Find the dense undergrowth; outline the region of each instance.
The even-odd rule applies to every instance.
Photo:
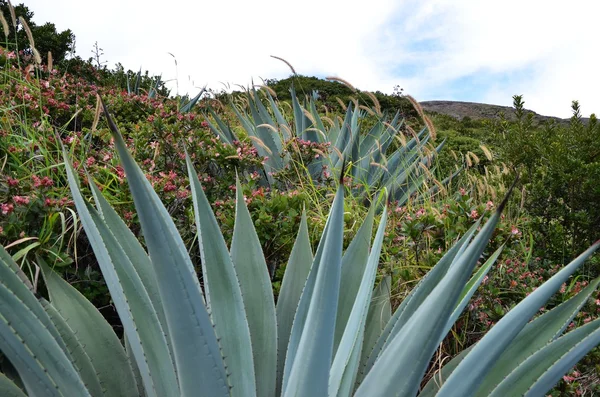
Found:
[[[196,265],[200,266],[184,152],[189,152],[227,240],[233,233],[236,173],[242,177],[245,195],[277,294],[304,207],[308,211],[311,241],[316,242],[322,231],[335,185],[335,175],[315,181],[305,165],[329,149],[325,145],[295,139],[285,140],[284,154],[290,157],[289,167],[274,176],[278,183],[264,184],[264,160],[236,116],[232,103],[243,108],[246,93],[209,93],[195,100],[170,96],[157,77],[98,67],[80,59],[65,60],[59,69],[46,64],[36,68],[32,55],[0,47],[0,241],[34,281],[38,279],[37,257],[43,258],[91,300],[118,329],[119,322],[72,203],[62,163],[61,143],[67,147],[81,176],[88,172],[114,207],[139,237],[140,228],[107,125],[101,115],[97,95],[104,97],[126,139],[126,143],[171,214]],[[511,308],[600,235],[600,187],[600,128],[594,116],[585,124],[574,102],[573,117],[567,124],[533,125],[523,111],[522,98],[515,97],[518,120],[456,120],[444,115],[429,115],[437,128],[437,140],[428,144],[429,150],[446,138],[446,145],[429,170],[431,176],[407,202],[390,206],[379,276],[390,275],[395,305],[399,303],[408,291],[440,258],[445,251],[480,217],[486,218],[499,202],[518,171],[522,178],[482,260],[504,245],[500,259],[440,349],[438,359],[431,367],[431,375],[445,360],[473,344]],[[358,121],[365,132],[380,120],[370,97],[341,83],[294,75],[285,81],[266,80],[281,109],[291,108],[288,88],[294,83],[300,98],[313,97],[319,112],[330,119],[343,118],[345,106],[353,101],[368,109]],[[406,120],[394,145],[401,148],[424,125],[419,110],[400,92],[391,96],[374,93],[382,111],[389,113],[399,110]],[[600,370],[596,364],[599,352],[592,352],[556,389],[554,394],[597,393]],[[600,274],[600,262],[596,256],[563,290],[551,307],[574,295]],[[345,203],[345,235],[353,236],[368,211],[359,197]],[[230,144],[223,143],[208,125],[216,122],[209,109],[231,128],[239,139]],[[600,314],[600,296],[596,296],[575,319],[579,325],[590,321]],[[350,192],[356,183],[349,175],[344,180]],[[449,183],[440,182],[462,168]]]

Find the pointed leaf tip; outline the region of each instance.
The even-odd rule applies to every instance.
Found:
[[[340,173],[339,180],[339,184],[342,185],[343,185],[343,181],[346,170],[347,164],[346,159],[345,159],[342,154],[341,162],[342,160],[342,167]]]
[[[499,215],[502,211],[503,213],[504,208],[507,204],[510,197],[518,181],[519,181],[520,177],[519,173],[517,172],[514,180],[507,193],[498,207],[496,211]]]
[[[100,100],[103,110],[105,116],[109,125],[110,130],[114,133],[118,135],[118,128],[116,124],[110,115],[108,108],[102,97],[103,96],[98,96]]]

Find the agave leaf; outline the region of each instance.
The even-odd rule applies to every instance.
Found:
[[[257,152],[261,157],[265,157],[269,158],[264,163],[264,167],[268,183],[272,186],[275,181],[271,174],[274,171],[278,169],[276,162],[277,161],[271,148],[275,144],[264,144],[266,143],[259,144],[253,139],[252,141],[253,145]],[[236,105],[232,103],[231,106],[234,112],[247,133],[249,137],[253,137],[262,140],[257,131],[254,124],[238,109]],[[267,139],[272,140],[270,134]],[[267,149],[271,151],[270,154]]]
[[[38,263],[41,267],[52,305],[61,315],[77,337],[80,344],[84,346],[85,352],[91,359],[100,383],[108,395],[135,396],[139,395],[125,351],[114,331],[98,310],[77,290],[66,282],[46,265],[44,261],[38,258]]]
[[[491,371],[489,371],[476,394],[478,396],[488,396],[495,387],[514,369],[534,353],[550,342],[559,337],[600,283],[600,277],[591,283],[578,294],[549,311],[539,316],[527,324],[498,359]],[[419,396],[431,397],[438,391],[441,385],[441,381],[446,379],[475,345],[472,345],[451,360],[442,368],[440,377],[431,378]]]
[[[309,127],[306,124],[304,115],[296,94],[295,87],[292,85],[290,89],[293,113],[294,113],[295,132],[297,137],[305,138],[305,129]]]
[[[343,206],[344,186],[340,184],[329,216],[328,225],[324,234],[322,244],[323,248],[321,257],[317,256],[310,272],[316,271],[316,278],[305,322],[298,345],[297,351],[291,365],[288,382],[284,386],[284,396],[299,395],[315,395],[320,396],[327,395],[330,369],[333,357],[333,342],[340,283],[343,234]]]
[[[340,129],[334,144],[333,145],[337,150],[332,151],[330,155],[331,167],[334,168],[338,167],[338,163],[343,159],[340,159],[338,152],[343,154],[347,145],[351,139],[351,121],[353,116],[352,105],[350,104],[347,109],[344,121]],[[331,136],[330,139],[334,139]]]
[[[39,303],[33,292],[33,286],[22,270],[4,248],[0,245],[0,278],[15,295],[28,307],[32,310],[34,315],[41,321],[64,351],[65,347],[61,339],[60,334],[53,324],[50,318]]]
[[[259,121],[261,122],[257,124],[268,124],[276,128],[277,124],[275,120],[274,121],[266,108],[263,104],[259,97],[257,92],[253,86],[252,93],[248,96],[250,101],[254,106],[258,112],[259,119],[255,118],[255,122]],[[275,140],[275,142],[280,152],[282,147],[280,140]]]
[[[600,245],[598,241],[568,265],[528,296],[508,313],[480,340],[470,353],[459,365],[440,389],[440,393],[446,393],[450,396],[462,396],[466,395],[479,386],[488,372],[505,349],[533,316],[561,286],[576,269],[584,263],[587,258],[593,254]]]
[[[330,373],[331,381],[336,381],[337,390],[337,394],[330,394],[330,396],[351,396],[354,389],[354,384],[356,380],[356,369],[359,364],[362,345],[364,341],[364,335],[365,331],[364,327],[361,327],[356,336],[356,340],[357,344],[352,347],[350,355],[347,360],[346,366],[343,371],[339,384]],[[331,382],[330,384],[330,390],[332,387]],[[332,364],[332,370],[334,364]]]
[[[286,267],[276,307],[277,329],[278,342],[277,389],[276,396],[281,395],[284,365],[292,327],[301,296],[309,274],[313,260],[312,250],[311,249],[306,216],[306,212],[304,209],[302,216],[299,230]]]
[[[484,264],[482,264],[476,273],[472,277],[466,285],[462,292],[458,303],[449,319],[446,329],[450,330],[470,300],[473,295],[484,279],[502,251],[505,245],[502,245],[488,258]]]
[[[368,263],[370,243],[375,212],[377,205],[373,203],[363,223],[347,248],[342,259],[341,278],[341,286],[338,307],[335,332],[334,347],[335,352],[345,330],[348,319],[352,313],[358,291],[364,278],[364,274]]]
[[[260,125],[268,125],[276,129],[276,124],[270,116],[254,90],[252,94],[248,92],[248,97],[251,111],[254,122],[253,129],[256,135],[268,148],[271,153],[267,156],[274,170],[280,170],[283,166],[281,137],[270,128]],[[253,98],[253,93],[256,96]]]
[[[453,266],[449,269],[444,277],[424,300],[402,328],[387,345],[357,390],[356,396],[415,396],[419,388],[421,379],[433,354],[445,332],[448,319],[455,307],[462,291],[479,258],[486,246],[500,217],[500,212],[504,205],[503,203],[497,212],[493,214],[473,241]],[[402,377],[396,376],[403,373]]]
[[[214,133],[221,137],[223,141],[231,145],[235,140],[239,140],[230,128],[221,119],[216,113],[213,109],[209,108],[208,111],[212,116],[219,127],[220,131],[215,127],[212,124],[208,118],[206,119],[209,124],[209,126]]]
[[[486,396],[490,394],[495,387],[525,360],[552,341],[557,339],[564,331],[600,283],[600,278],[597,278],[575,296],[566,301],[527,324],[496,361],[492,369],[486,376],[481,386],[477,391],[477,395]]]
[[[231,248],[231,258],[237,274],[245,308],[250,332],[256,379],[256,395],[261,396],[274,396],[276,385],[277,355],[277,324],[271,283],[261,245],[255,230],[252,219],[245,203],[242,187],[238,178],[236,182],[236,216]]]
[[[116,125],[110,116],[106,105],[102,102],[107,119],[128,180],[149,252],[159,289],[166,318],[182,397],[196,396],[200,390],[213,396],[228,396],[229,392],[227,377],[218,342],[204,302],[197,277],[186,248],[169,214],[143,173],[129,153]]]
[[[197,95],[185,104],[179,109],[180,113],[185,113],[190,112],[192,108],[199,100],[206,90],[206,87],[205,87],[201,89],[201,90]]]
[[[64,349],[64,344],[59,335],[60,344],[36,313],[41,312],[56,334],[59,334],[46,313],[30,291],[23,285],[17,274],[11,271],[10,266],[3,257],[8,255],[1,245],[0,250],[4,255],[0,258],[0,268],[3,274],[2,283],[0,283],[0,334],[0,350],[10,361],[16,370],[28,394],[36,396],[57,396],[67,395],[90,396],[73,364]],[[30,306],[14,292],[19,290],[18,284],[35,300],[27,299],[36,306]]]
[[[129,341],[144,383],[144,387],[148,397],[161,396],[174,396],[178,394],[178,383],[169,347],[156,310],[132,260],[143,256],[129,257],[117,238],[111,231],[109,224],[104,222],[92,206],[85,201],[78,188],[75,173],[64,152],[67,175],[73,198],[86,233],[91,244]],[[60,292],[50,291],[52,303],[70,319],[79,316],[75,311],[77,307],[71,307],[67,300],[55,300]],[[107,363],[96,369],[100,372],[109,371],[108,377],[116,379],[114,372],[119,370],[132,377],[134,373],[123,368],[113,368]],[[112,227],[123,234],[119,222],[113,222]],[[54,288],[67,288],[51,279]],[[125,353],[119,342],[119,354]],[[106,213],[110,218],[111,213],[105,205]],[[121,355],[129,368],[125,355]],[[124,382],[130,382],[132,378],[125,378]],[[101,194],[95,192],[96,197],[100,199]],[[54,273],[46,271],[46,277]],[[128,241],[125,233],[124,240],[124,244]],[[84,317],[78,325],[85,321]]]
[[[146,397],[145,390],[143,384],[142,376],[132,351],[131,345],[129,342],[126,333],[123,337],[123,342],[125,346],[125,349],[128,360],[132,369],[137,386],[140,393],[140,397]]]
[[[359,373],[358,380],[360,382],[372,368],[375,362],[383,350],[404,326],[410,317],[417,311],[424,301],[443,278],[452,263],[465,248],[482,221],[479,220],[461,237],[440,260],[437,265],[424,276],[396,310],[368,356],[361,357],[361,369]]]
[[[362,139],[360,150],[360,157],[363,158],[367,157],[371,154],[376,153],[380,153],[384,150],[380,150],[379,151],[380,147],[377,142],[379,141],[385,129],[381,119],[369,130],[369,131]]]
[[[288,381],[292,366],[296,356],[302,335],[313,294],[318,272],[319,265],[323,254],[326,239],[323,237],[327,234],[330,227],[331,213],[327,218],[324,229],[315,254],[308,276],[301,292],[300,300],[298,302],[290,332],[285,359],[284,369],[282,377],[282,391],[285,390]]]
[[[387,275],[381,281],[374,290],[367,318],[362,350],[361,354],[361,358],[365,357],[372,351],[375,344],[391,318],[391,276]]]
[[[281,112],[275,101],[269,92],[267,90],[267,95],[269,102],[271,106],[271,109],[276,118],[277,123],[280,125],[284,125],[288,127],[290,126]]]
[[[354,166],[359,163],[360,155],[360,140],[361,142],[360,130],[358,122],[358,117],[360,113],[357,108],[352,118],[351,131],[351,142],[347,149],[349,156],[345,156],[345,159],[349,157],[352,165],[352,175],[355,177],[357,174],[357,168]]]
[[[325,134],[326,129],[320,116],[316,108],[315,102],[311,99],[309,103],[310,111],[311,114],[315,122],[315,123],[314,127],[320,131],[324,132]],[[316,137],[318,142],[323,142],[324,140],[321,134],[317,133],[316,132]]]
[[[568,333],[549,344],[531,356],[506,377],[493,391],[490,395],[495,397],[506,396],[508,392],[512,395],[537,396],[544,395],[553,387],[569,369],[573,367],[585,354],[600,343],[600,318]]]
[[[85,350],[77,333],[75,333],[57,309],[46,300],[42,298],[40,302],[50,317],[60,333],[62,338],[65,343],[69,357],[77,364],[77,369],[84,384],[92,396],[104,396],[104,390],[100,382],[97,371],[94,367],[88,354]]]
[[[0,394],[4,397],[28,397],[15,383],[13,383],[10,379],[0,372]]]
[[[436,372],[421,391],[418,396],[421,397],[432,397],[436,396],[442,384],[468,354],[472,349],[476,345],[471,345],[462,351],[442,367],[439,372]]]
[[[151,305],[155,312],[162,332],[166,334],[168,330],[166,318],[158,289],[158,285],[151,261],[143,247],[135,236],[104,197],[99,190],[88,173],[89,186],[94,198],[98,211],[100,215],[122,249],[134,268],[148,296],[151,301]],[[172,356],[172,351],[169,339],[167,341]],[[150,314],[153,318],[155,314]],[[138,284],[138,288],[142,288]]]
[[[3,359],[0,363],[0,372],[5,376],[12,382],[20,389],[24,391],[25,388],[21,379],[17,371],[13,365],[12,365],[8,359]]]
[[[141,66],[140,69],[136,75],[136,79],[133,92],[136,95],[140,94],[139,93],[140,84],[141,80]]]
[[[363,267],[363,272],[352,310],[346,322],[346,326],[330,370],[329,396],[350,396],[355,381],[361,353],[366,321],[370,304],[385,231],[387,219],[387,207],[384,207],[376,236],[370,253],[367,260],[367,265]],[[371,208],[378,206],[374,203]]]
[[[242,397],[256,395],[257,391],[253,359],[252,342],[247,314],[257,315],[255,307],[250,308],[250,313],[245,310],[239,278],[213,212],[204,193],[190,159],[186,156],[189,178],[191,185],[202,265],[202,269],[206,301],[215,325],[215,331],[219,339],[225,362],[230,371],[230,377],[232,386],[231,395]],[[244,255],[252,254],[262,256],[262,251],[254,245],[252,240],[247,246],[234,248],[236,260],[240,257],[238,249],[242,248],[247,250]],[[256,257],[249,259],[257,262],[253,264],[244,263],[243,266],[251,266],[252,270],[244,270],[243,274],[247,276],[249,272],[266,272],[268,268],[259,269],[261,259]],[[265,297],[260,291],[247,299],[261,299]],[[267,355],[261,360],[275,359],[267,354],[274,352],[266,351]],[[252,231],[247,228],[243,230],[247,238]],[[261,387],[270,387],[270,380],[266,379],[269,383]],[[261,349],[266,348],[267,340],[264,346],[256,346]],[[255,329],[258,333],[258,324],[254,323]],[[251,287],[244,286],[244,293]],[[258,304],[249,300],[253,306]],[[255,278],[254,282],[263,282]],[[260,340],[256,334],[256,342]],[[262,332],[268,332],[267,328]]]

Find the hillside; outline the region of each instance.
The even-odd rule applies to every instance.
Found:
[[[479,119],[491,119],[497,117],[500,113],[504,113],[505,117],[509,120],[515,120],[515,111],[512,107],[479,103],[455,101],[435,100],[437,101],[428,101],[420,102],[425,111],[448,115],[460,120],[466,117],[476,120]],[[538,124],[554,119],[557,123],[567,124],[570,120],[556,117],[542,115],[530,110],[526,111],[533,114],[534,121]],[[587,118],[582,121],[587,122]]]

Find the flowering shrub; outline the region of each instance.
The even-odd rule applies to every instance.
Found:
[[[113,112],[128,146],[173,218],[197,265],[199,260],[185,160],[185,150],[189,153],[226,238],[231,239],[235,208],[234,195],[236,171],[244,180],[244,196],[254,221],[273,280],[273,286],[277,294],[304,205],[315,226],[309,233],[315,242],[324,226],[327,198],[338,177],[326,169],[300,169],[329,150],[328,146],[295,138],[284,142],[283,155],[290,155],[289,167],[273,175],[282,190],[271,190],[263,184],[263,161],[228,107],[211,104],[225,122],[230,123],[240,140],[226,145],[211,132],[203,114],[203,101],[189,112],[181,113],[179,100],[158,96],[130,95],[118,84],[100,84],[99,75],[93,79],[52,71],[17,68],[10,53],[0,51],[0,62],[5,62],[0,74],[0,156],[0,217],[0,244],[5,245],[24,267],[38,254],[54,266],[62,267],[64,276],[98,306],[106,306],[104,314],[110,319],[116,317],[85,237],[81,235],[61,166],[61,143],[70,151],[76,168],[82,176],[88,171],[109,200],[136,234],[140,232],[123,171],[116,158],[113,141],[96,111],[96,95],[102,95]],[[486,218],[495,207],[504,174],[498,171],[498,179],[489,178],[485,181],[462,178],[463,187],[450,194],[442,192],[433,197],[426,191],[401,207],[391,205],[382,256],[383,272],[392,275],[396,303],[400,302],[410,288],[440,259],[444,252],[481,217]],[[509,210],[498,226],[482,261],[501,245],[506,244],[504,255],[456,325],[452,336],[445,341],[441,351],[446,355],[453,355],[475,342],[515,304],[557,271],[558,264],[532,258],[531,243],[532,223],[525,217]],[[577,370],[566,377],[561,387],[565,393],[591,389],[590,380],[600,372],[592,363],[599,353],[593,353],[579,365]],[[367,212],[359,199],[344,204],[346,229],[356,229]],[[586,323],[600,314],[599,296],[580,313],[575,321]],[[584,273],[562,290],[561,301],[573,295],[588,282]],[[341,179],[351,192],[359,185],[347,175]],[[322,183],[314,184],[307,171],[322,174]]]

